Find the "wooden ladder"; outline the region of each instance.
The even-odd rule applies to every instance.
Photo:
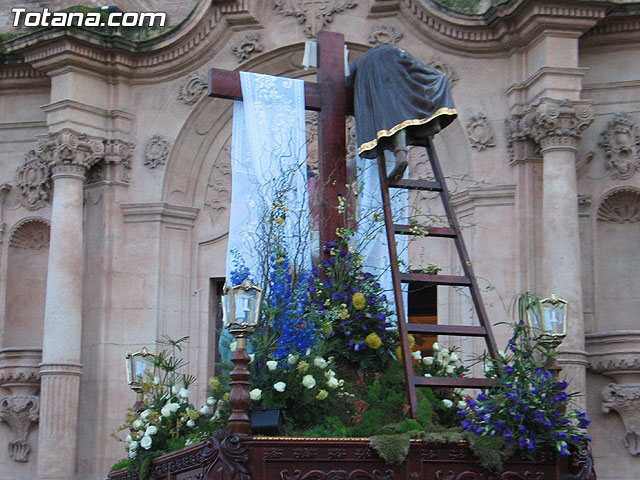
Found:
[[[460,228],[433,144],[432,137],[428,137],[423,144],[434,173],[435,181],[392,179],[387,177],[386,164],[382,149],[379,150],[378,163],[382,198],[394,293],[400,338],[403,364],[409,392],[409,405],[413,418],[418,417],[416,386],[479,388],[487,387],[494,384],[494,380],[484,378],[456,377],[430,377],[416,376],[414,372],[408,335],[413,333],[443,335],[484,337],[491,357],[496,358],[497,351],[495,342],[468,254],[462,237]],[[469,287],[473,303],[478,316],[480,326],[418,324],[407,322],[401,284],[409,282],[430,285],[440,285]],[[401,273],[398,263],[398,256],[395,235],[418,235],[417,230],[421,233],[427,232],[427,237],[453,238],[465,276],[441,275],[414,273]],[[450,227],[437,227],[414,225],[396,224],[393,219],[389,192],[389,188],[439,192]]]

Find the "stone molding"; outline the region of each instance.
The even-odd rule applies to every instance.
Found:
[[[260,33],[250,33],[245,36],[244,39],[237,44],[232,46],[231,49],[232,53],[237,57],[239,63],[241,63],[249,58],[252,54],[261,52],[264,50],[264,46],[260,42]],[[206,87],[206,81],[205,83],[205,89]]]
[[[193,207],[174,205],[169,204],[165,202],[152,202],[148,203],[120,204],[123,217],[124,223],[140,223],[157,222],[186,227],[192,227],[199,213],[199,209]]]
[[[171,146],[170,142],[165,137],[156,134],[152,136],[145,146],[144,155],[144,165],[151,169],[153,169],[159,166],[165,165],[169,157]]]
[[[355,1],[351,0],[326,0],[315,5],[314,14],[313,18],[308,15],[309,11],[301,0],[272,0],[272,4],[277,14],[285,16],[290,16],[295,18],[298,24],[303,25],[303,32],[309,38],[315,38],[318,32],[331,23],[335,15],[343,12],[347,9],[353,9],[359,4]]]
[[[606,168],[612,171],[612,178],[625,180],[631,178],[640,168],[640,135],[637,134],[636,127],[631,117],[625,113],[617,113],[604,130],[600,134],[600,141],[598,144],[605,152],[607,160],[606,164]]]
[[[515,205],[516,185],[496,185],[492,186],[475,186],[469,187],[465,190],[451,195],[451,200],[458,215],[462,217],[473,213],[476,207],[487,207],[510,206]]]
[[[604,387],[602,394],[602,411],[607,414],[612,410],[619,414],[624,424],[625,432],[623,439],[623,443],[631,455],[636,456],[640,454],[640,383],[624,384],[619,384],[611,383]]]
[[[619,187],[608,192],[602,199],[599,204],[596,215],[597,220],[609,223],[636,223],[640,222],[640,189],[633,187]]]
[[[44,362],[39,364],[39,371],[41,378],[47,376],[74,376],[78,377],[82,375],[83,366],[82,364],[69,362],[65,363],[54,363]]]
[[[494,147],[496,144],[493,130],[490,125],[485,114],[479,113],[468,120],[466,127],[466,131],[471,147],[479,151],[482,151],[489,147]]]
[[[375,25],[372,29],[368,39],[368,43],[373,45],[378,44],[396,44],[403,38],[403,33],[397,32],[395,27],[391,25]]]
[[[23,347],[19,348],[9,347],[0,349],[0,387],[6,388],[13,394],[25,393],[32,394],[36,392],[40,384],[39,375],[39,367],[42,357],[42,349],[39,347]]]
[[[0,402],[0,420],[8,424],[13,431],[14,435],[14,439],[9,441],[8,445],[9,449],[9,455],[15,462],[28,462],[28,458],[31,448],[28,442],[28,435],[32,423],[37,423],[39,419],[40,400],[38,396],[19,394],[5,396]]]
[[[184,81],[180,84],[177,98],[188,106],[192,105],[196,103],[202,95],[203,91],[207,89],[207,78],[205,74],[196,71],[189,74]]]
[[[620,330],[585,334],[585,343],[588,354],[590,371],[611,377],[618,383],[633,383],[640,382],[640,330]]]
[[[50,239],[50,224],[48,220],[40,217],[27,217],[19,221],[11,230],[9,237],[9,246],[13,248],[35,250],[40,250],[44,248],[48,248]],[[1,355],[2,350],[0,350]]]

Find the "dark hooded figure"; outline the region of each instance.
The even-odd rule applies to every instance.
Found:
[[[350,66],[350,74],[346,83],[354,89],[354,104],[356,139],[359,156],[366,158],[378,158],[378,148],[394,150],[396,157],[396,165],[390,176],[394,178],[401,178],[407,165],[407,145],[418,144],[428,136],[436,133],[454,120],[457,114],[446,76],[427,66],[400,48],[390,45],[380,45],[373,48],[354,61]]]

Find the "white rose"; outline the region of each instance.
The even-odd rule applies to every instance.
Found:
[[[336,375],[334,371],[330,369],[331,370],[329,370],[325,372],[325,377],[327,378],[331,378],[336,376],[334,375]]]
[[[493,366],[490,364],[484,364],[483,367],[484,372],[487,373],[491,373],[493,370]]]
[[[449,358],[449,361],[452,363],[454,363],[458,361],[459,359],[458,355],[456,353],[452,353]]]
[[[177,403],[171,403],[170,402],[169,407],[172,413],[174,413],[178,410],[179,406],[179,404]]]
[[[452,365],[447,365],[445,372],[450,375],[454,373],[455,369],[456,368]]]
[[[129,452],[128,457],[132,459],[136,457],[137,456],[137,452],[133,450]]]
[[[177,385],[173,385],[171,388],[171,391],[173,395],[177,395],[179,392],[179,387]]]
[[[446,409],[447,408],[451,408],[453,406],[453,402],[452,401],[448,399],[443,399],[442,402]]]
[[[266,362],[266,365],[270,371],[272,371],[276,370],[278,363],[277,361],[271,360]]]
[[[419,361],[422,359],[422,352],[420,351],[414,351],[416,352],[412,352],[412,354],[411,354],[414,360]]]
[[[309,374],[310,375],[305,375],[302,380],[302,384],[308,389],[309,389],[313,388],[316,384],[316,380],[313,376]]]
[[[140,429],[142,425],[142,420],[138,419],[137,419],[132,423],[132,427],[135,429]]]
[[[280,381],[276,383],[273,386],[274,389],[279,392],[284,392],[286,388],[286,383]]]
[[[440,350],[440,352],[443,356],[444,357],[448,357],[450,353],[449,349],[443,348]]]
[[[261,398],[262,390],[258,388],[255,388],[249,392],[251,400],[256,401],[260,400]]]
[[[146,430],[145,432],[145,436],[150,436],[156,434],[158,430],[156,426],[154,425],[149,425]]]
[[[210,412],[210,408],[208,405],[204,405],[199,409],[199,413],[203,415],[208,415]]]
[[[191,428],[195,427],[195,421],[193,419],[189,419],[186,424],[187,426]]]
[[[216,400],[212,397],[208,397],[206,401],[207,405],[212,406],[214,405],[215,401]]]
[[[250,363],[252,363],[255,359],[255,354],[249,354],[250,360],[249,364]]]
[[[171,410],[169,406],[171,404],[166,404],[166,405],[162,407],[161,412],[160,412],[162,416],[167,417],[169,417],[171,414]]]
[[[185,442],[185,446],[189,446],[193,444],[193,440],[191,439],[187,439]]]
[[[335,376],[333,376],[329,378],[327,382],[328,387],[335,389],[339,386],[339,383],[338,378],[337,380]]]
[[[314,365],[318,367],[323,369],[327,367],[328,366],[328,362],[323,358],[319,357],[316,357],[314,360]]]
[[[307,348],[305,352],[305,356],[309,356],[311,352],[311,349],[309,348]]]
[[[136,441],[132,441],[129,445],[129,449],[130,451],[134,451],[136,450],[138,446],[138,442]]]
[[[140,441],[140,446],[146,450],[148,450],[152,447],[151,446],[152,441],[150,436],[149,435],[145,435]]]
[[[298,360],[298,356],[293,354],[289,354],[287,358],[287,362],[291,365],[294,365]]]
[[[432,377],[432,375],[428,373],[424,374],[424,377]]]
[[[183,398],[188,398],[190,394],[189,390],[185,388],[181,388],[178,395]]]
[[[125,441],[127,444],[133,441],[131,434],[128,434],[126,438],[125,437]]]
[[[159,385],[161,381],[160,377],[159,376],[155,376],[153,380],[153,382],[155,385]]]
[[[430,366],[433,364],[434,360],[435,359],[431,356],[427,356],[422,359],[422,361],[426,366]]]
[[[235,352],[237,347],[237,341],[234,341],[229,344],[229,349],[231,352]]]
[[[459,401],[457,404],[457,408],[461,410],[463,410],[467,407],[467,403],[464,401]]]
[[[436,352],[440,350],[440,346],[439,346],[438,342],[436,342],[432,345],[432,350],[433,348],[434,352]]]

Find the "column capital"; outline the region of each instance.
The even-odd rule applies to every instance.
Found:
[[[640,454],[640,384],[636,383],[628,384],[619,384],[611,383],[604,387],[602,394],[602,411],[607,414],[612,410],[617,412],[622,419],[625,429],[625,433],[623,439],[623,443],[631,455],[635,456]]]
[[[46,159],[47,163],[53,167],[58,167],[66,165],[74,165],[82,167],[86,170],[104,158],[105,154],[105,150],[104,139],[77,132],[70,129],[64,129],[56,133],[48,135],[40,140],[36,153],[41,157]]]
[[[542,153],[551,149],[575,150],[577,142],[583,132],[590,126],[594,119],[594,115],[591,101],[580,101],[558,100],[547,98],[542,98],[523,109],[521,120],[518,124],[524,134],[540,145]]]

